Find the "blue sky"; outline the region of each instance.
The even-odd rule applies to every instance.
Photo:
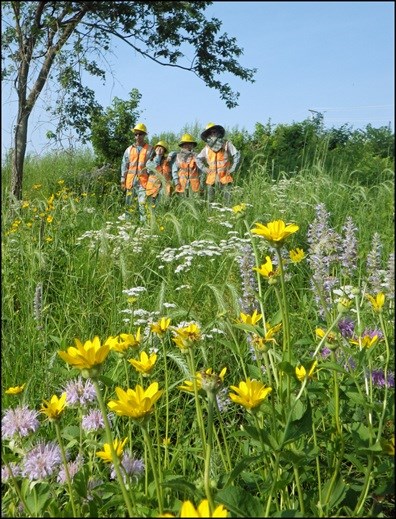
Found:
[[[115,78],[109,77],[105,86],[95,80],[87,84],[96,90],[98,102],[106,108],[115,96],[126,100],[131,89],[136,87],[142,95],[140,106],[142,112],[141,121],[146,124],[150,136],[169,131],[179,134],[188,126],[196,124],[203,128],[211,121],[229,128],[245,129],[251,134],[257,122],[265,124],[270,120],[272,124],[299,122],[311,116],[310,110],[321,111],[327,127],[349,124],[355,129],[371,124],[375,127],[390,125],[394,132],[394,2],[254,2],[215,2],[206,10],[206,17],[217,17],[223,21],[222,31],[237,38],[238,45],[245,50],[239,61],[244,67],[257,68],[256,81],[252,84],[230,76],[225,77],[235,91],[240,91],[239,106],[229,110],[216,91],[209,88],[192,73],[161,66],[132,52],[128,48],[116,42],[115,54],[107,57]],[[45,133],[54,127],[44,109],[44,100],[36,108],[31,118],[28,142],[28,152],[41,153],[49,149]],[[2,94],[2,153],[11,146],[10,129],[15,118],[16,103],[3,85]]]

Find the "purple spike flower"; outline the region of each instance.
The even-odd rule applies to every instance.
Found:
[[[338,326],[342,336],[346,338],[350,338],[353,336],[354,332],[354,321],[348,318],[346,318],[339,321]]]

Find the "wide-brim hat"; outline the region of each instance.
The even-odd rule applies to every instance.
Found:
[[[219,132],[221,137],[224,137],[225,133],[225,128],[220,125],[209,123],[205,129],[201,134],[201,139],[205,141],[207,141],[206,140],[208,136],[211,131],[215,130]]]

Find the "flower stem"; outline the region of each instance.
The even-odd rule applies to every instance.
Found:
[[[272,501],[272,497],[274,492],[277,481],[277,476],[279,465],[280,458],[280,454],[279,453],[275,453],[275,464],[274,468],[272,472],[273,474],[273,481],[270,492],[268,498],[265,512],[264,517],[270,517],[270,510]]]
[[[209,391],[207,392],[208,410],[207,435],[206,451],[205,462],[204,479],[204,483],[205,493],[208,500],[211,514],[214,510],[214,503],[212,494],[210,486],[210,465],[213,442],[213,414],[215,402],[214,403],[215,396],[213,392]]]
[[[108,418],[107,413],[99,385],[98,381],[95,377],[92,380],[95,387],[98,403],[104,420],[106,436],[108,444],[109,444],[113,462],[114,467],[118,482],[128,511],[129,517],[136,517],[136,514],[134,510],[128,493],[125,486],[120,467],[120,461],[114,448],[113,443],[113,439],[109,421]]]
[[[13,473],[12,469],[10,465],[6,459],[4,459],[4,462],[7,468],[11,478],[13,482],[14,488],[23,506],[24,510],[27,513],[26,517],[33,517],[32,513],[19,486],[18,482],[15,477]]]
[[[165,389],[165,403],[166,407],[165,412],[166,413],[165,420],[165,439],[164,446],[165,450],[164,463],[164,468],[166,468],[169,462],[168,444],[169,424],[169,398],[168,383],[169,385],[168,379],[167,358],[166,351],[165,342],[162,338],[163,355],[164,361],[164,367]]]
[[[127,361],[126,357],[123,357],[123,361],[126,379],[126,387],[129,388],[129,374]],[[129,442],[129,447],[132,452],[133,445],[132,436],[132,423],[130,420],[128,424]]]
[[[69,493],[70,501],[72,507],[73,513],[73,517],[78,517],[76,509],[71,481],[67,460],[61,434],[59,423],[58,421],[54,421],[55,428],[58,442],[60,449],[63,463],[65,468],[65,472],[68,489]]]
[[[384,388],[384,396],[381,415],[379,420],[377,437],[377,441],[379,441],[382,435],[382,431],[386,410],[387,405],[388,389],[388,371],[390,359],[390,351],[389,344],[386,331],[384,324],[382,313],[380,313],[379,318],[380,318],[381,328],[384,334],[384,338],[386,350],[386,353],[384,369],[384,379],[385,383]]]
[[[145,444],[147,447],[148,453],[153,474],[156,490],[159,509],[159,513],[162,514],[163,512],[163,501],[161,489],[159,482],[159,479],[157,471],[157,467],[155,463],[153,447],[150,436],[147,429],[145,425],[141,424]]]
[[[261,282],[261,278],[260,274],[256,271],[257,282],[258,292],[258,298],[260,306],[261,313],[263,316],[263,321],[264,331],[266,334],[266,321],[264,309],[263,304],[262,287]],[[250,230],[250,228],[246,220],[244,220],[244,223],[248,232],[254,253],[256,266],[259,267],[260,264],[257,249],[256,244]]]
[[[188,358],[189,366],[192,378],[195,398],[196,411],[198,423],[201,439],[202,444],[203,456],[205,459],[206,453],[205,430],[203,421],[202,410],[199,401],[197,384],[195,372],[195,366],[193,352],[190,347]]]

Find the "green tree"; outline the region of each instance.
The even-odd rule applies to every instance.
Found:
[[[187,2],[183,1],[140,2],[120,1],[103,2],[37,1],[29,2],[11,1],[2,3],[3,30],[2,35],[2,78],[12,80],[18,96],[18,110],[13,140],[13,153],[11,183],[11,196],[22,199],[23,170],[26,148],[29,117],[45,85],[51,79],[59,82],[61,98],[56,111],[64,116],[60,124],[73,124],[80,136],[84,137],[88,133],[91,114],[99,108],[92,90],[83,86],[82,76],[84,72],[105,79],[106,72],[100,68],[95,59],[110,51],[112,42],[119,39],[131,48],[131,53],[137,53],[161,65],[180,68],[195,74],[209,87],[218,90],[221,98],[229,108],[237,106],[238,92],[233,91],[229,84],[218,79],[224,73],[230,73],[239,78],[252,82],[256,70],[242,67],[237,60],[244,51],[238,46],[235,38],[219,33],[222,23],[216,18],[207,19],[203,13],[212,2],[204,1]]]
[[[96,155],[99,162],[105,162],[113,165],[117,160],[119,162],[126,148],[130,145],[131,137],[131,130],[139,117],[140,113],[137,109],[141,96],[137,89],[134,89],[130,92],[128,101],[124,101],[115,96],[111,106],[104,111],[100,110],[92,116],[91,131],[91,142]]]

